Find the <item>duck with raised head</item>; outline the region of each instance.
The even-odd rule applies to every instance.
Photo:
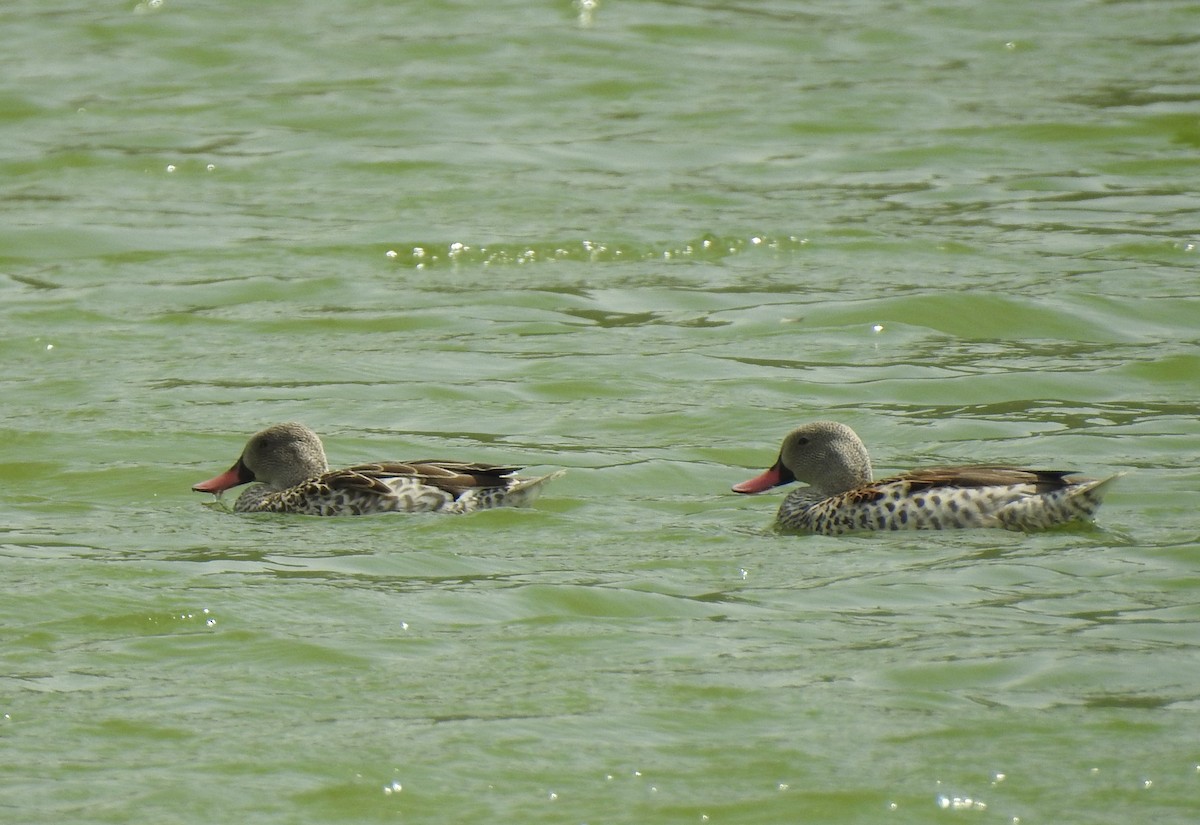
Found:
[[[873,481],[869,453],[853,429],[837,422],[821,421],[804,425],[785,436],[777,462],[760,475],[731,487],[736,493],[756,493],[797,480],[808,484],[789,493],[779,508],[776,523],[781,529],[830,535],[853,532],[912,529],[1003,528],[1026,532],[1093,517],[1108,487],[1120,474],[1097,480],[1073,476],[1071,471],[1035,470],[999,465],[973,465],[927,468]]]
[[[562,470],[538,478],[523,479],[516,476],[520,467],[456,461],[426,460],[362,464],[330,471],[321,439],[310,429],[298,423],[282,423],[263,430],[251,436],[238,460],[228,471],[192,486],[192,490],[220,495],[226,490],[242,484],[252,483],[238,498],[233,509],[238,512],[270,512],[327,516],[360,515],[386,512],[427,512],[463,513],[503,506],[524,506],[536,498],[544,484],[563,474]]]

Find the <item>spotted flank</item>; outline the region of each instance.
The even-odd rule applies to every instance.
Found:
[[[223,491],[240,484],[251,483],[233,505],[236,512],[267,512],[327,516],[360,515],[390,512],[428,512],[467,513],[496,507],[529,505],[538,495],[544,484],[562,475],[564,470],[528,480],[517,477],[519,467],[467,462],[428,460],[363,464],[329,471],[323,447],[315,433],[299,424],[280,424],[252,436],[238,461],[227,472],[193,486],[193,490],[220,495]]]
[[[1038,530],[1080,519],[1091,519],[1099,506],[1105,489],[1116,477],[1073,483],[1060,478],[1053,490],[1035,483],[994,484],[986,486],[952,486],[926,487],[904,476],[897,476],[826,498],[817,498],[805,487],[788,495],[780,507],[777,522],[784,529],[832,535],[863,531],[949,529],[996,527],[1022,531]]]
[[[735,492],[754,493],[797,480],[809,484],[789,493],[778,510],[777,526],[786,530],[832,535],[866,531],[1002,528],[1021,531],[1039,530],[1066,523],[1092,519],[1110,485],[1120,474],[1099,480],[1074,477],[1069,472],[1022,469],[995,465],[976,465],[925,469],[873,481],[869,457],[859,437],[849,428],[834,422],[817,422],[797,429],[784,440],[778,461],[763,474],[733,487]]]
[[[478,464],[457,466],[471,470],[469,485],[457,485],[440,477],[430,477],[430,469],[453,466],[446,462],[383,463],[356,466],[325,473],[284,490],[274,491],[262,483],[249,488],[238,498],[234,510],[240,512],[273,512],[324,516],[361,515],[389,512],[429,512],[466,513],[503,506],[525,506],[535,499],[543,484],[562,475],[563,471],[532,479],[516,479],[514,468]]]

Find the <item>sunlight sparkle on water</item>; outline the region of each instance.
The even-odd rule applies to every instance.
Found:
[[[980,800],[976,800],[970,797],[948,797],[940,794],[937,798],[937,803],[940,808],[944,810],[977,810],[982,811],[987,809],[986,803]]]
[[[594,21],[595,12],[599,5],[598,0],[575,0],[574,4],[579,13],[578,16],[578,22],[581,27],[588,27],[592,25]]]

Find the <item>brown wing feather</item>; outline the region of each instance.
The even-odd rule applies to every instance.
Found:
[[[384,476],[377,472],[371,472],[375,465],[359,465],[359,466],[331,471],[317,477],[306,483],[314,485],[323,491],[328,490],[349,490],[380,495],[392,495],[392,489],[385,484],[383,480]]]
[[[865,504],[871,503],[888,495],[875,485],[885,483],[887,479],[882,482],[878,482],[856,488],[841,494],[835,497],[842,500],[846,505]]]
[[[454,474],[477,476],[484,486],[500,485],[507,483],[504,479],[518,472],[523,467],[517,466],[488,464],[488,463],[423,459],[403,462],[404,466],[418,468],[422,474],[428,473],[433,477]]]
[[[332,487],[343,489],[349,488],[389,495],[392,489],[385,483],[387,479],[408,478],[441,489],[458,497],[468,490],[475,488],[502,488],[510,483],[512,474],[518,471],[519,467],[486,464],[481,463],[432,460],[422,460],[409,462],[385,462],[357,465],[329,473],[320,478]]]
[[[978,487],[1029,484],[1035,485],[1040,493],[1067,487],[1071,483],[1065,478],[1074,471],[1033,470],[1002,465],[964,465],[922,469],[900,474],[886,480],[902,480],[908,482],[914,491],[938,487]]]

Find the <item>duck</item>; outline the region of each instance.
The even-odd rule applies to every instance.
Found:
[[[1098,479],[1076,477],[1072,471],[1039,470],[987,464],[924,468],[873,481],[870,458],[864,443],[850,427],[834,421],[813,421],[794,430],[784,438],[777,461],[762,474],[732,486],[736,493],[753,494],[795,481],[808,483],[786,495],[777,513],[776,528],[787,531],[832,535],[866,531],[1001,528],[1017,531],[1033,531],[1093,518],[1106,492],[1121,473]]]
[[[224,491],[243,484],[251,484],[237,498],[233,510],[240,513],[266,512],[326,516],[361,515],[388,512],[425,512],[464,513],[504,506],[525,506],[535,499],[545,484],[566,472],[561,470],[535,478],[519,478],[516,474],[522,467],[458,461],[425,460],[367,463],[330,471],[321,438],[304,424],[290,422],[273,425],[251,436],[237,461],[225,472],[192,486],[191,490],[221,496]]]

